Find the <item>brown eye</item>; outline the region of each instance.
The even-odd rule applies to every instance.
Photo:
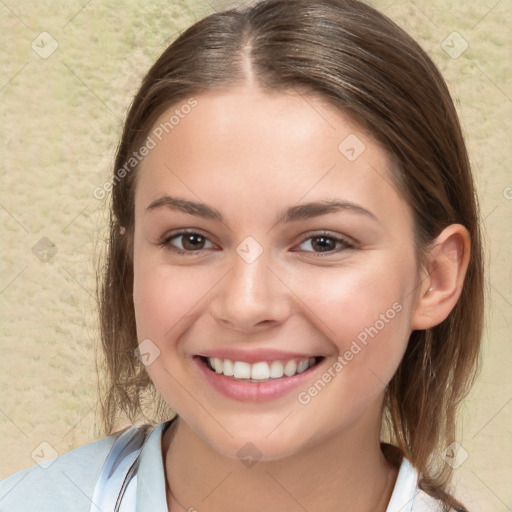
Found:
[[[186,235],[182,235],[182,240],[183,238],[182,244],[184,249],[189,250],[195,250],[202,249],[205,243],[205,239],[202,235],[194,234],[188,234]]]
[[[311,244],[312,248],[321,252],[332,250],[336,248],[336,241],[329,237],[322,236],[313,238]]]
[[[183,232],[176,233],[168,237],[159,244],[166,249],[170,251],[176,252],[181,254],[186,253],[194,253],[213,248],[214,246],[206,237],[199,233],[193,232]]]
[[[334,253],[344,249],[353,248],[354,244],[340,237],[324,234],[318,234],[320,235],[311,236],[306,239],[300,244],[299,249],[306,252],[319,253]]]

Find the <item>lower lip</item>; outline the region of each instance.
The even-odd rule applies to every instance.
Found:
[[[322,364],[323,360],[299,374],[289,377],[284,377],[258,382],[248,382],[236,380],[235,379],[213,371],[208,368],[206,363],[201,357],[195,356],[194,360],[199,369],[211,386],[223,395],[229,398],[240,401],[262,402],[276,399],[299,387],[304,385]]]

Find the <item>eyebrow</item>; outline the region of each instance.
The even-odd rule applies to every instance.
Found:
[[[276,223],[286,223],[313,218],[319,216],[340,211],[349,211],[364,215],[374,220],[378,220],[374,214],[361,206],[351,202],[343,200],[325,200],[300,204],[290,207],[278,215]],[[146,211],[150,212],[164,207],[179,211],[204,218],[219,221],[224,223],[225,221],[221,213],[216,209],[204,203],[196,202],[181,198],[165,195],[153,201],[147,206]]]

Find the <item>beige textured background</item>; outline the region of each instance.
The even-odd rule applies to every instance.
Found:
[[[1,339],[1,378],[0,426],[2,435],[0,478],[35,463],[38,456],[60,454],[96,438],[98,430],[95,352],[97,336],[94,291],[94,265],[105,235],[105,202],[93,197],[93,190],[107,181],[124,114],[143,74],[178,31],[223,4],[219,1],[211,5],[200,0],[140,1],[101,0],[54,2],[46,0],[4,0],[0,2],[0,27],[3,48],[0,84],[1,179],[0,220],[2,241],[0,275]],[[482,372],[461,416],[458,441],[468,457],[455,471],[456,493],[474,512],[512,511],[512,389],[510,376],[512,301],[512,160],[510,139],[512,111],[511,1],[376,0],[372,3],[412,34],[431,55],[444,74],[457,101],[474,168],[486,233],[488,305]]]

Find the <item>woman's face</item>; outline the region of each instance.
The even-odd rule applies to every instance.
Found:
[[[251,87],[204,93],[165,112],[153,127],[149,151],[139,170],[135,201],[134,262],[134,298],[138,340],[148,372],[162,396],[194,432],[218,452],[231,457],[242,456],[247,446],[256,446],[259,457],[270,460],[294,454],[343,432],[379,434],[383,394],[405,351],[413,323],[419,280],[413,242],[413,221],[410,209],[392,184],[390,163],[385,150],[345,115],[316,98],[292,93],[269,95]],[[207,367],[207,357],[211,362],[218,372]]]

